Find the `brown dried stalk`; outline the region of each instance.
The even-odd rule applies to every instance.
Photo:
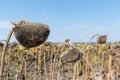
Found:
[[[25,60],[24,65],[25,63],[24,71],[25,79],[27,79],[27,69],[26,71],[27,67],[27,63],[25,59],[24,62]]]
[[[89,43],[89,48],[88,48],[88,52],[87,52],[87,59],[86,59],[86,80],[88,80],[89,77],[89,69],[90,69],[89,55],[90,55],[90,46],[91,46],[91,43],[93,39],[97,36],[99,37],[99,36],[102,36],[100,34],[96,34],[92,36]],[[99,39],[98,40],[99,40]],[[92,68],[92,67],[91,67]],[[92,70],[93,70],[93,69]]]
[[[10,62],[10,53],[8,53],[7,56],[7,71],[6,80],[9,80],[9,74],[10,64],[9,60]],[[11,48],[10,46],[10,48],[9,51]]]
[[[109,71],[108,76],[108,80],[111,80],[111,75],[112,63],[112,57],[113,56],[109,55]]]
[[[73,79],[74,80],[78,79],[77,78],[77,68],[78,62],[75,62],[74,67]]]
[[[89,66],[90,68],[89,63],[90,65],[89,60],[90,49],[91,43],[93,38],[99,35],[100,34],[95,34],[95,36],[94,34],[90,40],[89,45],[89,46],[87,54],[86,65],[86,72],[85,76],[86,80],[88,80],[89,74]]]
[[[39,80],[41,80],[42,77],[41,72],[42,63],[41,54],[43,53],[39,52],[38,53],[38,70]]]
[[[53,70],[54,67],[52,59],[53,58],[53,54],[51,53],[50,57],[51,55],[50,61],[50,80],[54,80],[54,68]]]
[[[13,32],[13,30],[10,30],[10,31],[7,38],[6,42],[3,49],[1,61],[1,73],[0,71],[1,75],[1,79],[0,80],[2,80],[3,75],[4,65],[5,56],[7,49],[8,44]]]
[[[37,66],[36,59],[34,62],[34,80],[37,80],[36,70]]]

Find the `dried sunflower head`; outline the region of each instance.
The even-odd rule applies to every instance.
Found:
[[[69,50],[62,54],[60,57],[63,61],[64,62],[75,62],[79,60],[83,55],[83,53],[81,49],[77,48],[73,48]]]
[[[27,48],[35,47],[41,44],[45,41],[46,41],[47,37],[48,38],[50,31],[48,25],[44,24],[31,22],[27,22],[21,21],[21,23],[20,21],[18,25],[14,25],[15,27],[13,31],[14,31],[15,38],[16,38],[19,43],[23,46]]]
[[[65,39],[65,42],[70,42],[70,39]]]
[[[100,44],[102,44],[106,43],[107,39],[107,35],[99,35],[97,39],[97,43]]]

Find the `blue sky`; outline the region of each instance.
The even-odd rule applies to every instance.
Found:
[[[108,38],[108,41],[119,41],[120,39],[120,35],[119,37],[120,31],[119,32],[120,26],[120,0],[0,0],[0,40],[4,40],[6,39],[8,34],[11,27],[10,21],[18,21],[22,19],[29,19],[30,21],[44,23],[48,24],[51,31],[49,36],[48,41],[59,42],[63,41],[67,38],[71,39],[72,42],[88,42],[93,35],[96,34],[107,34]],[[10,41],[14,41],[15,40],[13,36]]]

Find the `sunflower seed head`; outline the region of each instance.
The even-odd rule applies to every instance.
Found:
[[[22,20],[18,22],[13,24],[14,26],[12,30],[14,31],[15,38],[16,38],[19,43],[23,46],[27,48],[34,47],[35,47],[41,44],[46,41],[48,36],[49,36],[50,31],[48,25],[46,24],[37,23],[33,22],[29,22],[28,20]]]
[[[106,34],[104,35],[99,35],[97,39],[97,43],[99,44],[103,44],[106,43],[107,39],[107,35]]]
[[[82,50],[77,48],[74,48],[69,50],[64,52],[60,57],[64,62],[75,62],[79,60],[79,58],[80,60],[83,55],[83,51]]]

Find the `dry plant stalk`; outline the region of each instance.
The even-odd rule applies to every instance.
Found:
[[[73,69],[74,68],[73,72],[74,70],[73,76],[73,80],[76,80],[77,78],[77,70],[78,62],[75,62]]]
[[[9,61],[10,59],[10,55],[9,54],[11,53],[8,53],[7,56],[7,75],[6,80],[9,80],[9,71],[10,65]]]
[[[24,60],[24,66],[25,64],[24,70],[25,80],[27,79],[27,69],[26,71],[27,67],[27,63],[25,59]]]
[[[89,61],[89,57],[91,44],[93,38],[99,35],[97,34],[96,34],[93,36],[92,37],[90,40],[88,49],[87,56],[85,60],[86,60],[86,66],[85,71],[86,69],[85,76],[85,80],[88,80],[89,76],[89,63],[90,65]]]
[[[36,50],[37,49],[33,48],[34,56],[34,75],[33,76],[34,80],[37,80],[36,69],[37,71],[37,59],[38,55]]]
[[[50,57],[50,80],[54,80],[54,64],[56,63],[53,63],[53,55],[51,50]]]
[[[8,44],[13,32],[13,30],[10,30],[10,31],[7,38],[6,42],[3,49],[1,61],[1,70],[0,74],[1,72],[1,76],[0,80],[2,80],[3,76],[4,64],[5,55],[6,53]]]
[[[36,72],[37,64],[35,59],[34,64],[34,80],[37,80]]]
[[[55,49],[56,47],[54,45],[53,49],[54,47],[54,50],[51,51],[55,51],[51,53],[55,54],[55,56],[53,60],[53,76],[54,78],[55,65],[57,65],[58,69],[57,74],[57,80],[61,79],[60,78],[60,71],[61,59],[57,60],[59,55],[60,54],[58,54],[63,47],[63,45],[61,45],[61,42],[58,49]],[[57,63],[58,64],[56,64],[56,63]]]
[[[112,63],[112,55],[109,55],[109,66],[108,79],[106,80],[111,80],[111,75]]]
[[[44,53],[44,64],[45,76],[45,80],[47,80],[47,73],[46,62],[46,53]]]
[[[101,70],[103,70],[105,63],[104,65],[105,61],[105,53],[103,51],[102,58],[102,63],[101,68],[102,66]]]
[[[84,80],[85,78],[85,70],[83,61],[85,60],[81,60],[83,64],[82,64],[81,68],[82,66],[82,74],[83,72],[82,79]]]
[[[89,64],[90,64],[89,60],[89,56],[90,52],[91,43],[94,37],[98,36],[97,41],[97,43],[102,44],[106,42],[107,38],[106,34],[104,37],[104,35],[96,34],[92,36],[90,40],[87,54],[86,61],[86,75],[85,76],[86,80],[88,80],[89,76],[90,71],[89,73],[90,68]]]
[[[60,67],[61,63],[60,65],[61,61],[61,58],[58,63],[58,69],[57,76],[57,80],[60,80]]]
[[[89,65],[87,64],[91,64],[89,62],[89,57],[88,53],[89,55],[89,51],[87,54],[87,58],[86,61],[87,59],[86,68],[86,77],[85,75],[86,80],[88,80],[89,76]]]
[[[42,63],[41,65],[42,60],[41,57],[41,53],[42,52],[38,53],[38,70],[39,74],[38,72],[39,76],[39,80],[41,80],[42,76],[41,75],[41,71]]]

